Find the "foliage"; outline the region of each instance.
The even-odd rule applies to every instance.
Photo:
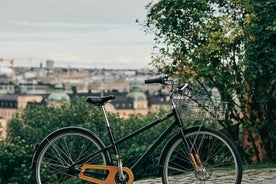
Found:
[[[223,101],[229,101],[228,105],[229,111],[227,121],[221,123],[222,126],[228,130],[230,136],[232,135],[230,125],[237,122],[243,124],[244,128],[249,129],[249,127],[255,126],[258,134],[263,138],[264,143],[269,142],[266,147],[266,151],[271,153],[275,152],[275,121],[275,93],[275,20],[275,0],[262,1],[260,0],[247,0],[243,1],[235,0],[174,0],[168,1],[164,0],[160,0],[153,3],[148,3],[148,17],[145,27],[146,31],[153,33],[155,37],[155,43],[152,63],[161,73],[165,73],[186,80],[193,81],[199,84],[210,96],[214,95],[205,86],[217,88]],[[248,102],[247,93],[252,101],[248,105],[257,109],[249,112],[246,103]],[[260,123],[255,122],[259,118],[264,126],[260,127]],[[274,137],[271,141],[267,138],[267,135]],[[245,116],[248,112],[252,116]],[[271,154],[267,159],[272,159]],[[254,146],[254,139],[251,140]],[[254,151],[255,155],[259,153]]]
[[[85,103],[83,98],[77,98],[70,104],[60,104],[56,106],[40,106],[30,107],[26,109],[21,113],[12,118],[8,125],[7,140],[0,140],[0,183],[6,184],[31,183],[32,176],[33,172],[31,168],[31,161],[34,153],[32,144],[39,142],[47,135],[53,131],[66,126],[77,126],[87,128],[93,131],[102,138],[106,145],[110,144],[107,133],[102,114],[98,108],[89,104]],[[132,163],[137,159],[137,156],[141,154],[158,134],[163,130],[163,125],[160,127],[156,127],[127,143],[120,145],[120,150],[126,166]],[[119,138],[135,130],[136,130],[155,118],[157,114],[154,113],[146,116],[140,115],[131,116],[129,119],[121,119],[117,114],[109,114],[108,117],[112,125],[112,129],[117,138]],[[156,158],[153,158],[147,162],[147,168],[146,176],[152,175],[156,175],[157,167]],[[140,172],[136,177],[142,176],[143,172]],[[166,112],[160,111],[161,115]]]
[[[146,25],[149,32],[154,32],[156,44],[155,49],[156,53],[153,57],[152,64],[159,69],[160,72],[179,77],[183,80],[195,81],[202,87],[208,86],[212,88],[216,87],[219,91],[221,96],[221,100],[229,102],[229,107],[231,118],[236,118],[237,114],[236,109],[238,105],[235,100],[233,94],[241,94],[241,87],[243,82],[242,77],[242,68],[238,62],[243,57],[242,36],[243,38],[242,21],[242,16],[243,8],[241,8],[238,1],[221,1],[215,0],[211,1],[203,0],[187,1],[175,0],[171,1],[161,0],[158,3],[149,5],[148,21]],[[229,121],[221,123],[224,128],[229,128],[231,123]],[[211,96],[211,92],[206,88],[205,91]]]
[[[229,102],[229,116],[228,120],[236,121],[238,116],[237,109],[239,107],[233,94],[237,94],[241,96],[241,87],[243,82],[242,77],[242,69],[238,62],[243,56],[242,38],[243,34],[242,25],[242,8],[240,8],[238,2],[216,1],[176,1],[160,1],[149,6],[150,10],[148,16],[147,26],[154,32],[156,43],[156,50],[158,54],[154,55],[152,64],[158,68],[162,72],[171,75],[181,76],[182,80],[196,81],[201,86],[210,97],[213,95],[206,85],[211,88],[216,87],[219,91],[221,96],[221,100]],[[228,131],[230,136],[234,135],[230,128],[232,123],[229,121],[219,123]]]
[[[276,22],[276,1],[268,1],[254,0],[249,2],[246,5],[248,10],[246,26],[245,27],[245,34],[247,39],[245,40],[246,54],[246,58],[243,63],[245,67],[245,78],[246,82],[245,89],[245,107],[247,112],[246,117],[249,120],[245,123],[249,130],[259,138],[262,140],[262,145],[265,150],[267,158],[263,158],[272,161],[276,162],[275,150],[276,152],[276,95]],[[258,162],[262,159],[257,156]]]

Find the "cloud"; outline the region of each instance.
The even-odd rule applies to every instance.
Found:
[[[79,0],[28,0],[10,0],[8,1],[0,1],[0,20],[12,19],[13,20],[20,20],[39,21],[43,22],[47,21],[66,22],[86,22],[103,23],[101,22],[110,23],[127,23],[134,22],[136,18],[138,18],[145,15],[145,10],[144,6],[147,4],[147,0]]]
[[[0,1],[0,43],[1,57],[16,58],[30,58],[27,60],[32,60],[32,58],[47,58],[56,60],[58,63],[83,64],[92,65],[119,66],[144,66],[148,61],[151,52],[152,38],[148,35],[146,36],[141,27],[135,22],[136,18],[143,19],[146,15],[144,6],[146,5],[148,0],[46,0],[42,1],[36,0],[9,0],[5,1]]]

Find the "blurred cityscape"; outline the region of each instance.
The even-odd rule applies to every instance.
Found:
[[[108,111],[117,113],[122,117],[127,118],[129,114],[138,114],[136,113],[146,114],[155,110],[161,107],[168,108],[168,94],[167,90],[162,88],[162,86],[157,84],[145,85],[144,82],[145,79],[157,77],[155,74],[145,69],[130,70],[124,69],[120,70],[110,69],[93,69],[67,68],[55,67],[55,62],[52,60],[48,60],[44,63],[40,63],[38,67],[17,67],[13,66],[13,61],[10,61],[10,67],[2,67],[0,61],[0,128],[5,131],[8,122],[14,114],[20,111],[30,105],[45,104],[50,104],[64,102],[69,103],[74,98],[78,96],[96,96],[115,95],[116,99],[106,105]],[[3,133],[1,137],[6,137]]]

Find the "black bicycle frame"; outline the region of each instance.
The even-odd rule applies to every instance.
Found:
[[[175,113],[174,109],[173,111],[160,118],[137,130],[123,137],[118,140],[114,141],[114,144],[112,143],[109,145],[98,151],[89,157],[92,158],[93,158],[93,156],[103,151],[109,150],[113,148],[115,150],[117,146],[117,145],[121,144],[130,139],[147,130],[153,127],[170,118],[174,116],[176,116]],[[152,152],[153,150],[157,148],[160,144],[169,134],[173,129],[176,126],[181,124],[179,122],[176,117],[175,119],[161,135],[155,140],[151,146],[149,146],[148,150],[142,154],[139,158],[139,159],[129,168],[135,172]],[[78,162],[79,163],[83,161]],[[90,158],[85,158],[88,159]]]
[[[175,119],[169,126],[153,143],[144,154],[139,157],[139,159],[129,168],[135,172],[139,167],[153,151],[154,150],[157,148],[164,139],[173,129],[177,124],[177,122]],[[139,129],[122,138],[117,141],[115,141],[115,144],[116,146],[128,140],[145,131],[151,128],[168,119],[173,116],[174,116],[174,113],[172,112],[165,115],[165,116],[158,119]]]

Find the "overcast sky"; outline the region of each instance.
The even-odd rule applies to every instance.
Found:
[[[151,35],[145,34],[142,26],[135,22],[137,18],[140,22],[145,21],[146,13],[145,7],[150,0],[0,0],[0,58],[4,58],[8,59],[13,58],[16,66],[28,65],[29,66],[39,66],[40,61],[44,64],[47,59],[55,60],[55,66],[62,66],[100,68],[147,68],[150,58],[153,40]]]

